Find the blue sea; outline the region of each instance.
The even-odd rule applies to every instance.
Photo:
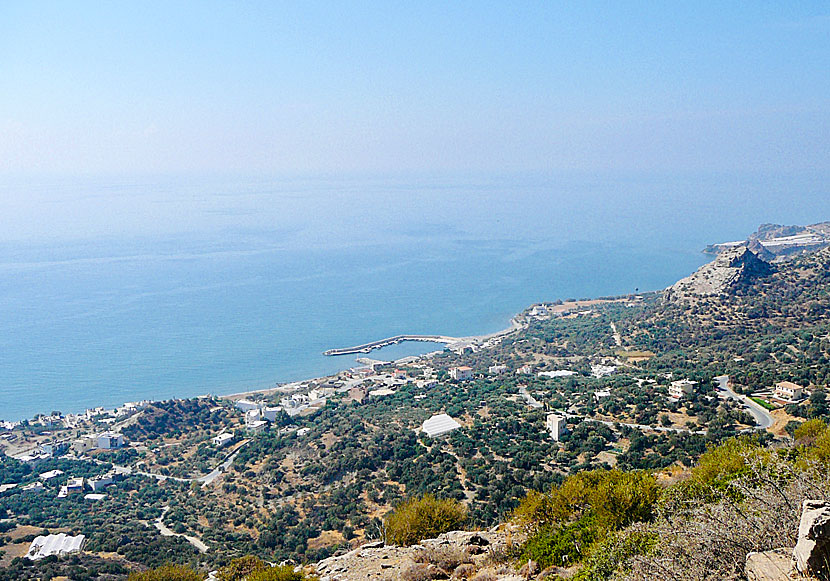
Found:
[[[16,420],[51,411],[76,412],[99,405],[114,407],[126,401],[234,393],[327,374],[356,365],[354,356],[324,357],[322,351],[403,333],[463,336],[505,329],[511,317],[533,302],[612,295],[664,288],[709,260],[700,251],[706,244],[744,238],[764,222],[807,223],[830,220],[830,192],[826,175],[573,174],[276,176],[6,177],[0,184],[0,419]],[[435,350],[435,345],[411,343],[374,351],[372,357],[389,359]]]

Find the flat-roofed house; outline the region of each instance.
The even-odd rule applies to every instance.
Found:
[[[566,431],[566,417],[562,415],[554,413],[548,413],[546,417],[546,427],[555,441],[559,441],[561,437]]]
[[[473,371],[471,367],[465,366],[459,366],[457,367],[452,367],[449,372],[452,379],[458,381],[462,381],[469,380],[473,378]]]
[[[671,382],[669,389],[669,396],[676,398],[681,398],[691,393],[695,388],[698,382],[686,379]]]

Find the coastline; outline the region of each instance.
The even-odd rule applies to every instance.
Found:
[[[338,376],[342,371],[335,373],[291,382],[267,388],[249,390],[223,395],[217,395],[216,398],[237,401],[253,395],[271,395],[275,393],[289,393],[300,388],[305,384],[329,380]],[[510,326],[499,331],[491,333],[457,338],[451,338],[455,341],[447,345],[446,349],[456,348],[461,349],[474,345],[483,343],[489,340],[506,337],[527,327],[517,320],[518,314],[510,318]],[[442,351],[436,351],[417,356],[420,359],[430,359]],[[412,355],[389,361],[394,364],[409,359]]]
[[[334,379],[345,370],[341,370],[330,374],[306,378],[262,388],[249,389],[228,394],[205,393],[198,395],[160,399],[140,400],[144,402],[196,399],[206,397],[236,401],[255,395],[270,395],[276,393],[291,393],[310,383],[318,383]],[[439,336],[453,341],[446,344],[445,349],[461,350],[476,345],[480,345],[489,340],[505,337],[524,328],[523,324],[518,321],[519,313],[510,318],[510,324],[507,328],[491,333],[454,338]],[[48,411],[36,413],[31,417],[16,421],[11,421],[0,418],[0,428],[11,429],[24,421],[33,422],[39,417],[51,417]],[[104,406],[96,406],[82,411],[64,413],[60,410],[62,417],[78,417],[95,410],[104,410]],[[414,356],[405,356],[388,362],[395,363],[414,357],[429,359],[443,351],[434,351],[425,354]],[[115,410],[122,408],[134,402],[122,402]]]

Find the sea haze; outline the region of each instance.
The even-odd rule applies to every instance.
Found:
[[[323,357],[321,351],[404,333],[466,335],[492,332],[507,326],[511,316],[533,302],[628,293],[663,288],[708,260],[699,252],[707,243],[743,238],[763,222],[810,223],[830,218],[830,205],[825,176],[730,176],[538,175],[430,177],[216,178],[69,179],[35,183],[22,179],[0,185],[0,211],[7,221],[0,243],[0,419],[15,420],[54,410],[73,412],[100,405],[111,407],[126,401],[229,393],[327,374],[355,365],[354,357]],[[435,350],[435,344],[402,344],[373,352],[373,357],[388,359]]]

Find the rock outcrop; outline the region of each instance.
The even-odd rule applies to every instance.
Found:
[[[498,563],[499,555],[506,554],[514,534],[506,529],[475,532],[455,531],[444,534],[435,539],[424,540],[420,544],[408,547],[387,546],[380,542],[368,544],[342,555],[331,557],[316,564],[316,571],[322,581],[360,581],[371,579],[387,581],[413,579],[447,579],[451,577],[459,579],[488,579],[500,581],[521,581],[528,578],[520,575],[518,571]],[[539,568],[534,564],[526,566],[525,574],[532,572],[535,578]]]
[[[682,279],[666,290],[666,298],[670,301],[679,301],[696,297],[714,296],[728,293],[759,278],[769,275],[773,270],[771,265],[746,246],[736,246],[719,254],[715,260],[703,266],[690,276]]]
[[[803,575],[810,575],[822,580],[830,579],[830,503],[817,500],[804,500],[798,535],[798,540],[793,552],[793,560],[796,570]]]

